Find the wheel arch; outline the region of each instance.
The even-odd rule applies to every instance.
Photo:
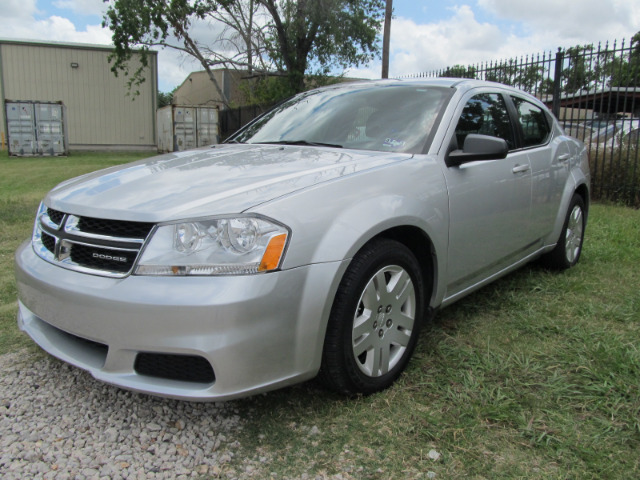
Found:
[[[577,186],[575,190],[575,193],[581,196],[583,200],[585,207],[585,216],[589,217],[588,216],[588,214],[590,206],[590,197],[589,190],[586,184],[582,183]]]
[[[391,228],[380,233],[373,238],[385,238],[397,241],[407,247],[414,255],[417,259],[422,276],[425,288],[425,297],[427,310],[433,304],[437,279],[437,269],[438,265],[436,252],[432,241],[426,232],[417,227],[409,225],[405,225]]]

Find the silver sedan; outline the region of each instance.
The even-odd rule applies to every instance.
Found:
[[[437,310],[530,261],[540,259],[556,270],[573,267],[580,257],[589,204],[589,172],[585,145],[567,136],[540,100],[504,85],[469,80],[439,79],[435,80],[358,82],[308,91],[286,101],[251,123],[222,145],[161,156],[68,180],[48,193],[38,210],[33,237],[16,252],[16,273],[19,292],[18,324],[47,352],[88,371],[100,380],[136,391],[188,400],[219,400],[240,397],[318,377],[329,387],[345,394],[372,393],[391,386],[405,368],[417,343],[421,324]]]

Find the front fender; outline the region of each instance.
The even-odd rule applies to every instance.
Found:
[[[448,202],[447,191],[443,175],[434,157],[417,156],[408,160],[344,177],[280,198],[259,206],[253,210],[290,226],[292,232],[290,244],[283,264],[284,269],[315,263],[341,261],[352,258],[362,246],[379,234],[394,227],[411,226],[421,229],[431,240],[438,258],[447,258],[444,254],[448,241]]]
[[[433,300],[437,302],[444,294],[449,220],[447,191],[441,171],[434,157],[417,156],[409,160],[347,176],[300,191],[259,206],[254,211],[284,223],[291,228],[291,238],[282,269],[296,268],[304,265],[338,262],[340,266],[330,278],[323,279],[329,286],[324,303],[322,318],[313,327],[318,329],[314,335],[304,326],[299,327],[306,332],[303,336],[309,341],[301,343],[314,351],[313,357],[318,361],[333,301],[341,280],[351,260],[362,247],[373,238],[393,228],[410,226],[421,230],[430,240],[437,263],[435,283],[436,291]]]

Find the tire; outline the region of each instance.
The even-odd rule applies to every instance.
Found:
[[[574,194],[569,206],[560,237],[554,249],[550,252],[542,257],[543,264],[548,268],[556,270],[564,270],[573,267],[579,260],[582,251],[584,235],[586,224],[586,213],[584,201],[580,195]]]
[[[354,257],[341,282],[333,304],[327,329],[319,378],[328,388],[347,395],[370,394],[388,388],[399,376],[405,368],[415,348],[424,312],[424,283],[418,262],[410,250],[399,242],[386,239],[376,239],[368,244]]]

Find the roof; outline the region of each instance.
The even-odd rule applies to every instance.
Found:
[[[55,48],[64,48],[80,50],[101,50],[110,52],[114,50],[114,45],[88,44],[68,42],[21,39],[14,39],[0,38],[0,44],[31,46],[35,46]],[[148,53],[156,55],[159,53],[155,50],[149,50]]]
[[[588,109],[601,113],[615,114],[620,112],[633,113],[637,111],[640,107],[640,87],[611,87],[605,90],[595,91],[590,92],[586,91],[568,95],[563,95],[560,100],[560,106],[563,107]]]

